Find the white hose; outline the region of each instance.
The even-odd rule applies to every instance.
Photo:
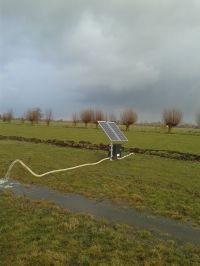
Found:
[[[130,156],[134,154],[135,153],[129,153],[129,154],[122,157],[116,158],[119,160],[121,160]]]
[[[62,172],[72,170],[83,167],[88,166],[96,165],[99,164],[104,161],[109,159],[111,158],[104,158],[99,161],[94,163],[90,163],[82,164],[77,166],[61,169],[54,170],[46,172],[42,174],[38,174],[31,170],[24,162],[19,159],[17,159],[11,163],[5,176],[5,178],[8,178],[11,171],[15,164],[18,163],[20,164],[34,176],[37,177],[41,177],[54,173]],[[131,153],[121,158],[117,158],[119,159],[123,159],[133,154],[134,153]]]

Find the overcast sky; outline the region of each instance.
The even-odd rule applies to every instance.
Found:
[[[20,117],[28,108],[40,107],[44,110],[51,108],[56,118],[70,118],[72,113],[88,107],[95,108],[101,108],[107,111],[119,112],[125,108],[130,107],[137,111],[140,121],[159,121],[164,108],[174,106],[182,110],[185,122],[194,122],[196,113],[200,108],[200,0],[71,0],[0,0],[0,114],[12,108],[15,115]]]

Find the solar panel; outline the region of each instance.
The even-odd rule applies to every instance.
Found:
[[[112,131],[116,131],[115,132],[120,139],[120,141],[128,141],[128,140],[124,134],[123,134],[119,128],[115,123],[116,122],[109,122],[110,127],[114,130]]]
[[[127,141],[127,139],[124,134],[123,134],[119,128],[115,123],[116,122],[102,121],[98,121],[99,124],[105,133],[111,141]]]

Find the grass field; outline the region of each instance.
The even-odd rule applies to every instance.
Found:
[[[164,150],[172,150],[197,154],[200,154],[200,146],[199,142],[200,136],[200,129],[176,128],[172,129],[172,134],[167,134],[166,129],[159,127],[155,127],[135,126],[130,129],[130,131],[125,133],[129,141],[123,145],[127,147],[136,147],[153,149]],[[110,144],[107,138],[101,129],[97,129],[93,126],[89,125],[87,129],[81,124],[79,128],[74,128],[71,124],[67,123],[54,123],[49,127],[43,124],[39,125],[34,125],[14,123],[6,124],[8,123],[0,123],[0,135],[13,136],[33,137],[35,138],[50,139],[71,140],[78,141],[82,140],[89,141],[92,143],[101,143]]]
[[[17,266],[32,265],[111,265],[194,265],[200,265],[199,249],[188,244],[184,246],[178,246],[172,241],[167,241],[159,240],[148,232],[144,231],[138,231],[126,226],[95,220],[91,215],[83,214],[73,214],[47,202],[35,201],[30,201],[23,197],[14,197],[10,192],[0,193],[0,210],[1,214],[0,219],[1,228],[0,255],[0,265],[13,265]]]
[[[16,166],[11,173],[11,177],[26,182],[32,182],[47,185],[62,191],[74,191],[90,197],[99,198],[107,198],[143,209],[145,208],[157,213],[179,219],[190,219],[197,223],[200,223],[200,199],[199,195],[200,187],[200,166],[199,162],[187,162],[150,156],[140,155],[136,155],[120,161],[106,161],[99,165],[82,168],[68,172],[60,173],[55,174],[41,178],[33,177],[20,166]],[[93,151],[80,149],[66,148],[61,148],[43,144],[24,143],[11,141],[1,141],[1,148],[0,152],[1,164],[0,175],[4,175],[10,163],[16,158],[20,158],[36,172],[41,173],[56,169],[64,168],[90,162],[95,162],[107,156],[107,153],[102,151]]]
[[[146,232],[142,233],[129,228],[100,222],[88,216],[73,215],[43,202],[33,203],[23,198],[14,199],[12,194],[1,194],[0,201],[1,220],[3,241],[0,244],[0,263],[7,260],[7,264],[1,265],[28,265],[45,265],[49,265],[50,260],[56,261],[53,265],[72,265],[76,257],[80,265],[135,265],[129,263],[133,261],[137,265],[200,265],[199,249],[190,246],[185,247],[177,246],[171,242],[165,243]],[[50,175],[43,178],[33,177],[20,166],[15,166],[11,173],[11,177],[22,182],[46,185],[61,191],[74,192],[99,199],[110,199],[128,206],[133,206],[139,209],[181,220],[189,220],[195,224],[200,224],[200,162],[183,161],[144,155],[135,155],[120,161],[106,161],[101,164],[67,172]],[[68,148],[62,148],[50,145],[0,140],[0,176],[3,177],[10,163],[17,158],[21,159],[37,173],[42,173],[50,170],[69,167],[90,162],[95,162],[107,156],[107,152]],[[127,147],[134,147],[181,151],[200,154],[199,147],[200,130],[195,129],[174,129],[173,134],[166,134],[164,129],[149,127],[134,127],[126,134],[129,140],[126,144]],[[42,125],[35,126],[16,124],[6,124],[0,123],[0,135],[30,137],[45,139],[76,140],[74,141],[87,140],[93,143],[109,143],[101,130],[93,128],[74,128],[68,125],[53,124],[49,127]],[[64,227],[69,225],[71,221],[76,221],[73,232],[69,230],[62,234]],[[11,232],[13,217],[17,217],[14,223],[16,230]],[[47,244],[43,256],[39,247]],[[14,260],[11,251],[15,254],[17,264],[12,264]],[[110,246],[110,255],[105,246]],[[105,232],[100,230],[103,226]]]

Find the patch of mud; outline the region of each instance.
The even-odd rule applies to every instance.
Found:
[[[11,189],[15,194],[20,195],[24,195],[31,199],[38,200],[47,200],[57,204],[74,212],[81,212],[90,213],[99,218],[119,223],[126,224],[140,230],[147,230],[155,234],[168,239],[174,239],[179,243],[184,244],[188,242],[198,246],[200,246],[200,227],[196,226],[194,229],[190,223],[185,223],[176,221],[165,217],[157,216],[135,210],[135,209],[116,204],[108,200],[99,201],[94,199],[90,199],[75,193],[64,193],[42,186],[24,185],[17,182],[11,179],[0,179],[0,190],[3,190],[7,188]]]

